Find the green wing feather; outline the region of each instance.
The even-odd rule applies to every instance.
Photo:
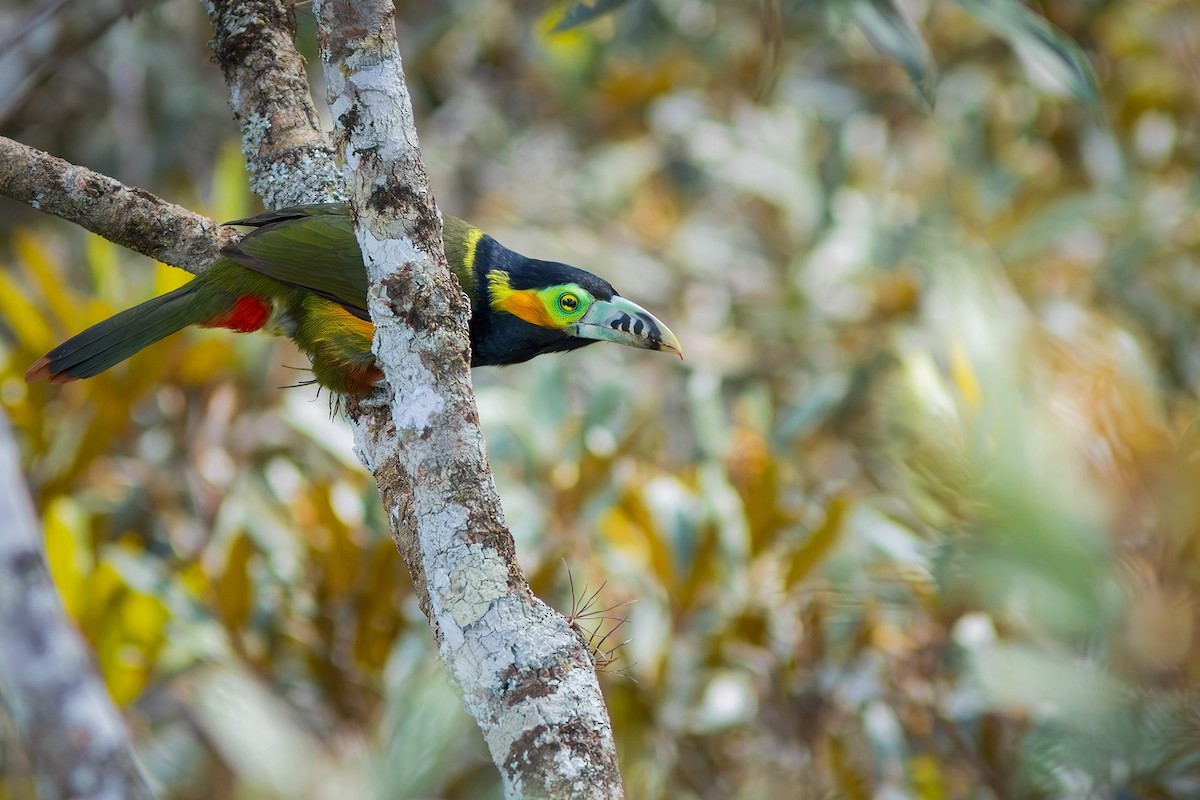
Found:
[[[366,304],[368,282],[365,268],[353,229],[349,208],[346,204],[332,203],[286,208],[230,223],[258,228],[238,243],[222,251],[225,257],[260,273],[309,291],[338,303],[361,319],[369,319]],[[461,286],[474,284],[466,246],[474,229],[462,220],[446,215],[444,239],[448,260]]]
[[[257,228],[238,243],[225,249],[222,254],[227,258],[260,273],[312,292],[338,303],[357,316],[367,320],[366,301],[368,283],[365,268],[355,237],[348,207],[343,204],[321,204],[283,209],[229,224],[253,226]]]

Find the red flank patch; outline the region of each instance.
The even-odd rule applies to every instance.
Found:
[[[205,324],[204,327],[216,327],[225,328],[238,332],[250,332],[258,330],[265,324],[270,315],[270,306],[265,300],[256,296],[249,295],[238,298],[233,307],[225,317],[215,319]]]

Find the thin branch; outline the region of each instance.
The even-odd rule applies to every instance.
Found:
[[[83,50],[105,34],[118,21],[162,0],[89,0],[84,10],[70,9],[70,13],[61,13],[73,0],[52,0],[28,14],[25,18],[0,35],[0,121],[18,117],[21,105],[33,89],[42,83],[75,54]]]
[[[87,646],[66,616],[49,573],[41,547],[41,532],[26,490],[7,420],[0,414],[0,520],[0,620],[0,678],[19,737],[35,768],[40,796],[43,800],[121,798],[137,800],[154,797],[134,758],[126,726],[93,665]]]
[[[222,247],[236,241],[240,235],[233,229],[221,226],[215,221],[168,202],[144,190],[127,186],[114,179],[55,157],[7,138],[0,136],[0,194],[75,223],[117,244],[192,273],[201,272],[218,257]]]
[[[440,655],[484,734],[508,798],[623,798],[610,723],[589,652],[562,617],[532,595],[517,562],[486,457],[470,380],[467,300],[447,267],[441,239],[441,220],[427,183],[395,35],[391,0],[330,0],[313,4],[337,142],[345,151],[345,174],[357,220],[358,237],[371,282],[368,305],[376,330],[375,350],[392,395],[348,404],[357,421],[356,446],[377,479],[394,536],[413,577],[422,607],[434,629]]]

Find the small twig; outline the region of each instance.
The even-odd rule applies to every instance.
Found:
[[[620,618],[618,622],[605,633],[595,645],[596,650],[601,649],[610,636],[622,627],[628,622],[628,618]],[[598,632],[601,626],[599,623],[596,630]]]
[[[54,0],[54,1],[37,10],[22,23],[14,28],[0,40],[0,53],[8,51],[40,25],[75,0]]]
[[[572,571],[567,567],[568,578],[572,602],[571,610],[567,617],[568,625],[584,640],[598,672],[621,675],[621,671],[614,672],[609,669],[617,660],[616,652],[627,645],[631,640],[626,640],[606,650],[604,646],[611,636],[630,621],[628,617],[610,615],[609,612],[633,604],[637,599],[627,600],[602,609],[593,609],[600,594],[607,585],[605,580],[594,592],[588,593],[588,587],[585,583],[581,592],[576,591]],[[580,623],[585,620],[596,623],[590,630]],[[603,631],[605,622],[615,622],[607,631]]]

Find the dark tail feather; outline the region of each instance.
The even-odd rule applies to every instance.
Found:
[[[194,281],[175,290],[117,314],[89,328],[68,340],[31,365],[25,375],[27,383],[49,378],[52,383],[63,383],[99,374],[153,343],[197,321],[201,310],[192,295],[196,289]]]

